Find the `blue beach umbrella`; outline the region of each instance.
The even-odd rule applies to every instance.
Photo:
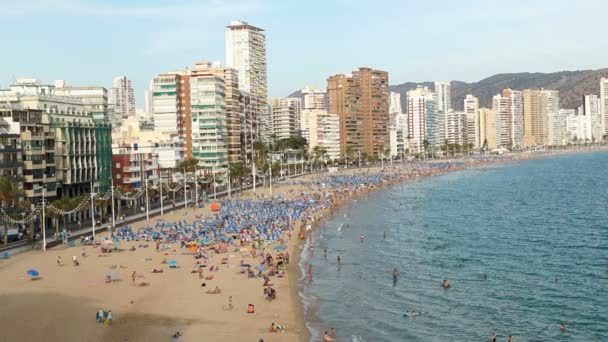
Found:
[[[170,260],[166,263],[170,266],[174,266],[177,265],[177,261],[172,259],[173,260]]]
[[[241,267],[246,268],[252,266],[249,264],[241,264]]]
[[[256,266],[255,269],[259,271],[264,271],[266,270],[266,266],[260,265],[258,266]]]
[[[283,251],[287,249],[287,246],[283,245],[278,245],[280,246],[276,246],[275,245],[274,250],[280,251]]]
[[[30,276],[31,277],[37,277],[39,276],[39,272],[38,271],[33,269],[30,269],[26,271],[26,274]]]

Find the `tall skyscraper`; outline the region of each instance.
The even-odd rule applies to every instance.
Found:
[[[552,141],[559,140],[559,134],[556,130],[558,126],[560,118],[559,113],[559,92],[555,90],[541,90],[541,114],[542,116],[540,122],[543,128],[539,132],[541,136],[540,141],[542,145],[554,145],[550,140],[549,134],[553,134]]]
[[[154,122],[154,130],[159,134],[167,134],[171,140],[180,141],[184,143],[184,153],[186,157],[192,157],[191,118],[190,95],[190,75],[184,71],[162,74],[160,74],[153,79],[151,92],[152,98],[152,106]]]
[[[226,114],[225,122],[227,134],[227,140],[228,158],[230,163],[234,163],[242,159],[241,152],[241,118],[242,114],[240,111],[240,93],[238,79],[238,70],[231,68],[224,68],[219,65],[208,62],[196,62],[192,71],[192,75],[199,74],[210,74],[215,75],[223,79],[225,83],[225,90]]]
[[[267,84],[266,36],[263,29],[258,28],[242,21],[232,21],[229,26],[225,34],[225,41],[226,67],[238,70],[238,81],[239,89],[258,96],[259,107],[262,112],[259,120],[269,125],[270,112],[268,111]],[[266,132],[260,132],[267,138]]]
[[[464,112],[454,111],[450,111],[447,115],[446,119],[448,130],[447,134],[445,138],[449,144],[455,144],[462,145],[465,143],[466,133],[466,115]]]
[[[523,95],[521,91],[516,91],[509,89],[505,89],[502,93],[494,96],[493,101],[493,109],[496,113],[496,139],[497,146],[507,148],[514,148],[523,146],[524,130],[523,101]]]
[[[472,145],[476,148],[480,148],[482,143],[480,134],[481,130],[481,124],[479,108],[479,99],[469,93],[464,100],[465,125],[464,130],[465,129],[463,143],[468,145]]]
[[[601,124],[604,129],[604,135],[608,135],[608,78],[600,78],[600,104],[601,120],[602,118]],[[601,137],[604,138],[604,136]]]
[[[496,125],[497,121],[497,114],[494,110],[485,108],[480,108],[480,126],[481,130],[480,134],[481,146],[479,147],[491,150],[497,147],[497,129]]]
[[[394,92],[390,92],[389,103],[389,119],[390,125],[396,125],[396,115],[404,113],[403,112],[401,102],[401,95],[398,93]]]
[[[434,84],[435,88],[436,98],[436,112],[442,116],[443,116],[443,119],[438,119],[444,123],[443,135],[444,139],[448,134],[447,116],[451,109],[451,86],[450,82],[444,81],[436,81]]]
[[[584,95],[584,115],[589,117],[590,122],[591,126],[591,136],[592,141],[600,141],[605,133],[605,130],[602,124],[603,119],[601,114],[600,105],[600,101],[597,95]]]
[[[191,124],[192,156],[200,160],[199,165],[202,165],[207,171],[211,171],[215,168],[224,168],[228,167],[228,136],[226,124],[226,83],[223,77],[214,74],[203,68],[199,69],[195,68],[192,72],[190,78]]]
[[[131,82],[126,76],[118,76],[113,79],[113,86],[111,90],[110,103],[116,120],[122,120],[135,115],[135,97]]]
[[[542,141],[541,136],[545,126],[542,119],[541,102],[541,91],[538,89],[525,89],[523,92],[524,116],[524,146],[542,146]]]
[[[329,113],[338,113],[341,127],[340,133],[341,137],[341,156],[345,155],[347,150],[364,153],[370,156],[381,156],[390,146],[388,130],[389,116],[388,72],[376,70],[368,68],[361,68],[353,72],[352,76],[335,75],[328,78]]]
[[[417,87],[419,88],[407,92],[407,117],[408,121],[407,136],[410,152],[417,153],[425,153],[425,142],[429,142],[427,138],[427,134],[432,132],[432,124],[428,124],[427,120],[432,119],[435,111],[435,95],[427,88]]]
[[[327,110],[323,109],[310,109],[309,138],[309,151],[312,152],[315,147],[318,146],[324,147],[330,160],[335,160],[340,158],[340,152],[339,115],[327,113]]]

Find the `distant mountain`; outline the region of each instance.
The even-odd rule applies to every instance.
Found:
[[[599,94],[599,82],[601,77],[608,77],[608,69],[595,70],[565,71],[550,73],[522,73],[498,74],[473,83],[469,83],[458,81],[452,81],[451,93],[452,107],[457,110],[462,110],[464,97],[469,93],[479,98],[481,107],[491,107],[492,97],[507,88],[518,90],[530,88],[542,88],[560,91],[560,108],[575,109],[582,104],[582,97],[586,94]],[[434,82],[427,82],[417,83],[407,82],[402,84],[389,86],[390,91],[399,92],[402,96],[402,102],[404,102],[405,94],[409,89],[413,89],[418,85],[434,88]]]
[[[462,110],[464,97],[469,93],[479,98],[481,107],[491,107],[492,97],[507,88],[518,90],[530,88],[542,88],[560,91],[560,108],[574,109],[581,105],[583,94],[599,94],[599,82],[601,77],[608,77],[608,67],[607,69],[593,70],[565,71],[550,73],[520,73],[498,74],[473,83],[458,81],[452,81],[451,93],[452,107],[457,110]],[[414,89],[419,85],[434,88],[434,82],[408,82],[389,86],[389,91],[401,93],[402,106],[405,110],[406,93],[409,90]],[[296,91],[288,96],[303,98],[301,91]]]

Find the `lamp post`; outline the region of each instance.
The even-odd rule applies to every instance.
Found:
[[[111,178],[111,202],[112,218],[112,223],[109,230],[109,236],[112,237],[112,233],[113,229],[115,226],[115,215],[114,200],[115,202],[114,196],[114,192],[113,175]]]
[[[183,175],[184,181],[184,204],[186,210],[187,208],[187,186],[186,173],[186,169],[184,165],[184,171]]]
[[[43,246],[43,251],[46,252],[46,229],[45,218],[46,220],[45,211],[46,204],[45,193],[46,187],[43,187],[42,190],[42,228]]]
[[[195,211],[197,207],[198,209],[198,175],[196,165],[195,166],[194,180],[195,192]]]
[[[163,192],[162,194],[163,184],[162,172],[159,167],[159,179],[160,197],[160,209],[161,217],[165,216],[164,215],[163,200]]]
[[[93,240],[95,240],[95,226],[94,207],[94,195],[95,195],[93,186],[93,182],[91,180],[90,184],[91,190],[90,194],[91,206],[91,214],[92,228],[92,232]]]
[[[254,161],[252,169],[253,183],[253,191],[255,194],[256,190],[256,166]]]
[[[215,168],[215,164],[213,164],[212,167],[213,185],[213,192],[214,200],[216,200],[216,183]]]

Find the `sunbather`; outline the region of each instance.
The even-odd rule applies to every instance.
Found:
[[[216,288],[214,290],[206,291],[206,293],[211,294],[220,294],[221,292],[221,288],[220,290],[219,286],[216,286]]]

